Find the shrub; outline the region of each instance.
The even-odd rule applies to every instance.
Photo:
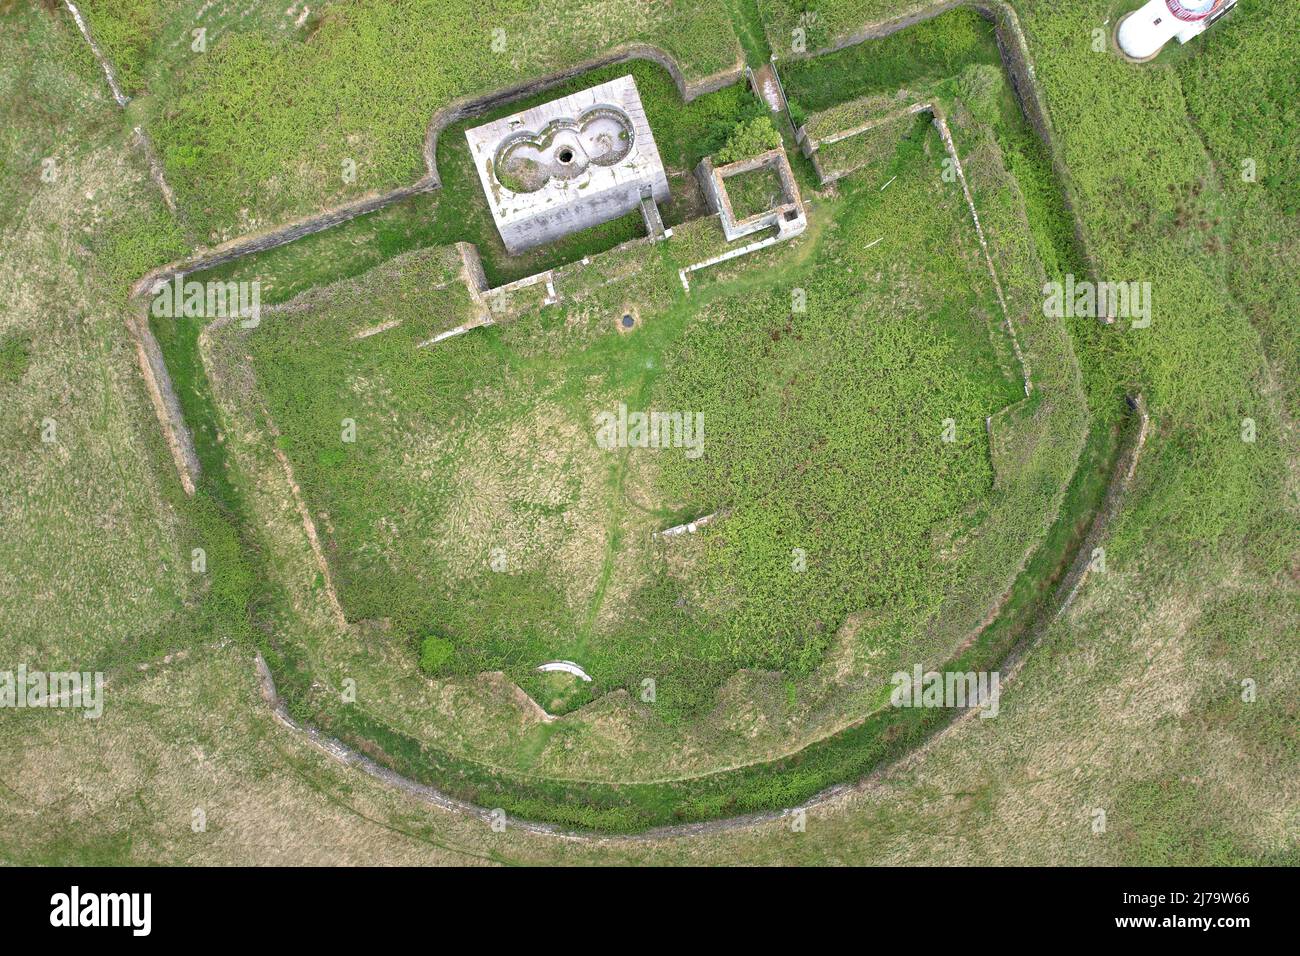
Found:
[[[728,140],[725,146],[717,155],[716,160],[717,164],[722,165],[742,160],[780,146],[782,142],[780,134],[768,116],[763,115],[737,125]]]
[[[976,119],[981,123],[993,125],[999,121],[1000,95],[1003,88],[1003,79],[1001,71],[996,67],[988,64],[976,63],[966,68],[961,74],[957,82],[958,93]]]
[[[431,634],[423,638],[420,651],[420,666],[423,671],[429,674],[437,673],[449,662],[455,650],[455,646],[447,639],[435,634]]]
[[[26,339],[22,336],[12,336],[0,342],[0,383],[16,383],[25,375],[30,362],[30,357]]]

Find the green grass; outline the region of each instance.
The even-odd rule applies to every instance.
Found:
[[[804,40],[803,51],[810,54],[828,47],[866,25],[892,20],[917,6],[912,0],[805,0],[758,0],[769,43],[781,61],[798,54],[795,45],[796,35]],[[926,27],[923,23],[903,32],[909,33]]]
[[[1131,866],[1243,866],[1257,857],[1243,847],[1215,811],[1215,798],[1190,781],[1174,779],[1157,779],[1129,785],[1120,796],[1116,824],[1122,842],[1124,859]]]
[[[854,171],[881,161],[888,162],[889,156],[896,150],[899,138],[913,138],[925,135],[925,128],[931,123],[931,115],[926,112],[910,118],[876,127],[864,133],[851,136],[820,147],[816,154],[822,170],[828,177]],[[887,182],[887,178],[879,184]]]
[[[144,85],[144,74],[154,41],[153,32],[160,16],[167,4],[162,0],[100,0],[80,6],[98,44],[114,68],[119,83],[127,95],[135,95]]]
[[[0,341],[0,384],[15,384],[23,378],[30,364],[29,340],[24,335],[11,335]]]
[[[1192,123],[1203,141],[1227,200],[1247,212],[1234,218],[1230,229],[1215,224],[1212,243],[1225,242],[1231,291],[1263,338],[1264,348],[1277,365],[1288,408],[1300,408],[1300,338],[1293,333],[1300,295],[1293,282],[1278,282],[1270,275],[1276,258],[1287,256],[1300,240],[1300,141],[1300,81],[1291,65],[1295,45],[1291,35],[1290,8],[1280,3],[1245,4],[1203,37],[1204,49],[1199,55],[1186,58],[1176,67]]]
[[[726,5],[731,17],[733,30],[743,49],[747,65],[756,70],[768,63],[771,53],[757,0],[726,0]]]
[[[943,78],[957,75],[966,64],[978,63],[1001,66],[993,24],[967,8],[951,11],[885,38],[862,43],[812,59],[795,59],[778,65],[796,123],[801,123],[811,114],[846,101],[873,94],[891,93],[900,89],[921,89]]]
[[[598,56],[621,44],[651,39],[674,56],[688,78],[697,79],[734,67],[742,52],[721,6],[643,5],[621,0],[592,29],[569,33],[554,27],[582,15],[585,7],[571,0],[553,3],[542,17],[521,0],[416,0],[395,17],[389,4],[372,0],[339,0],[316,7],[300,28],[281,4],[202,4],[196,0],[89,0],[85,5],[92,28],[107,37],[109,54],[121,57],[128,89],[143,94],[138,105],[161,153],[167,175],[199,234],[206,242],[316,211],[360,195],[409,184],[424,174],[421,145],[434,112],[456,99],[485,93]],[[198,25],[208,29],[205,51],[193,51],[191,31]],[[343,163],[356,163],[355,182],[343,178]]]
[[[692,173],[699,160],[722,149],[738,125],[764,114],[762,105],[744,84],[734,84],[684,104],[668,72],[650,61],[634,62],[592,71],[542,93],[500,106],[480,116],[453,123],[439,135],[437,154],[442,187],[430,194],[422,194],[285,246],[249,256],[198,275],[201,280],[260,280],[264,303],[284,302],[306,289],[358,275],[403,252],[467,241],[478,247],[490,285],[497,285],[589,256],[645,234],[639,211],[516,256],[508,255],[496,229],[464,136],[465,129],[629,73],[634,76],[655,136],[657,149],[671,174],[673,199],[661,210],[669,226],[698,214],[700,202]]]
[[[761,168],[729,177],[725,181],[725,186],[732,210],[737,220],[743,220],[770,210],[781,203],[783,196],[783,188],[779,172],[769,167]]]

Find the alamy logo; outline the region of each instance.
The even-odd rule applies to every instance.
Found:
[[[15,671],[0,671],[0,708],[80,708],[84,710],[83,717],[93,719],[102,716],[104,676],[102,672],[45,672],[37,670],[29,671],[24,663]]]
[[[625,404],[620,403],[616,412],[603,411],[594,415],[597,427],[596,440],[598,447],[605,450],[621,448],[646,448],[663,449],[676,447],[685,448],[685,458],[696,459],[703,454],[704,426],[703,413],[648,411],[629,411]]]
[[[911,674],[901,671],[893,673],[891,680],[894,688],[891,694],[891,705],[897,707],[956,708],[980,708],[980,718],[996,717],[999,709],[1000,677],[998,672],[924,672],[918,663]]]
[[[55,927],[130,927],[136,937],[147,936],[151,933],[151,893],[81,893],[78,886],[73,885],[69,893],[54,894],[51,898],[50,924]]]
[[[1151,323],[1152,287],[1150,282],[1108,282],[1076,281],[1074,274],[1068,273],[1064,282],[1048,282],[1043,285],[1043,315],[1048,318],[1131,318],[1133,328],[1147,328]]]
[[[152,316],[172,318],[210,318],[241,317],[241,328],[256,328],[260,323],[260,281],[244,282],[201,282],[194,280],[185,282],[178,273],[170,282],[161,279],[153,285],[151,292],[155,296],[151,309]]]

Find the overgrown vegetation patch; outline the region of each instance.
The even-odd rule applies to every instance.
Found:
[[[0,340],[0,384],[14,384],[22,380],[30,364],[29,340],[26,336],[14,334]]]

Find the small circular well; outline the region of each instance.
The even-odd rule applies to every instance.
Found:
[[[565,164],[573,162],[574,154],[571,148],[565,147],[560,149],[557,155],[560,162]]]

